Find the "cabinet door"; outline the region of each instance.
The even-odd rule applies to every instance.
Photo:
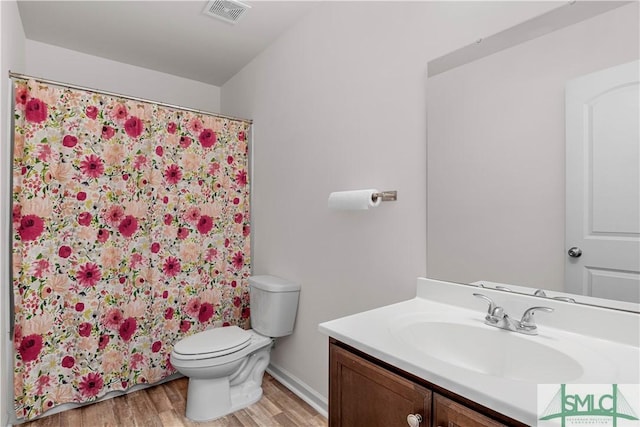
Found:
[[[438,394],[434,394],[434,427],[506,427],[505,425],[491,419],[462,405],[452,401]]]
[[[378,366],[335,345],[330,344],[330,378],[329,427],[397,427],[407,426],[407,416],[411,414],[421,415],[422,419],[420,426],[430,427],[431,392],[427,389]]]

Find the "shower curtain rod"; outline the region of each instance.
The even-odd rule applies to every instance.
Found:
[[[245,119],[191,108],[169,104],[157,101],[101,90],[65,83],[17,73],[9,71],[9,77],[13,79],[35,80],[39,82],[74,89],[87,91],[105,95],[117,97],[139,102],[143,102],[152,103],[161,106],[184,111],[210,115],[220,118],[240,121],[245,122],[251,125],[253,121],[249,119]]]

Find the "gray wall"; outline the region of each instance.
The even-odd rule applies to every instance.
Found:
[[[219,87],[156,71],[118,62],[31,40],[26,40],[26,73],[33,76],[136,97],[213,112],[220,112],[220,91]]]
[[[277,275],[301,283],[302,289],[296,328],[292,336],[279,339],[272,354],[272,363],[322,396],[327,396],[327,338],[316,330],[320,322],[414,297],[417,277],[426,275],[426,63],[434,58],[558,6],[548,2],[324,2],[279,39],[222,87],[222,112],[254,119],[254,176],[253,189],[254,273]],[[340,212],[327,209],[327,196],[334,190],[373,188],[398,191],[398,202],[384,203],[374,210],[359,212]]]

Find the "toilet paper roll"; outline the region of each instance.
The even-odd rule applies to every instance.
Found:
[[[345,210],[366,210],[370,208],[378,206],[381,202],[381,197],[378,197],[375,202],[372,199],[372,194],[380,192],[376,189],[364,189],[366,190],[343,191],[330,193],[328,200],[328,206],[330,209]]]

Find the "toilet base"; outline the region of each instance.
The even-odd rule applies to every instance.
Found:
[[[263,375],[269,362],[270,346],[258,351],[250,356],[236,373],[226,377],[214,379],[205,379],[189,378],[187,397],[186,417],[193,421],[200,422],[213,420],[224,416],[247,407],[259,401],[263,395],[262,384]]]
[[[220,379],[200,379],[190,378],[188,384],[186,416],[193,421],[205,421],[223,416],[228,412],[231,406],[228,376]]]
[[[186,415],[189,419],[197,422],[210,421],[224,416],[247,407],[259,401],[263,394],[262,386],[256,385],[244,384],[230,388],[228,378],[216,380],[207,380],[189,379],[188,394],[186,411]]]

